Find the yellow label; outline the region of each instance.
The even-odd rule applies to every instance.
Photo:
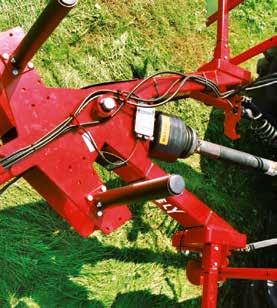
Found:
[[[160,144],[167,145],[169,140],[170,130],[170,118],[166,116],[162,115],[162,121],[161,130],[161,134],[159,142]]]

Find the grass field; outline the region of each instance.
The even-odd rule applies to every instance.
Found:
[[[118,231],[107,237],[97,232],[87,239],[81,238],[49,208],[47,204],[21,179],[0,198],[0,307],[195,307],[199,307],[201,290],[186,281],[184,270],[188,258],[177,253],[171,246],[171,234],[177,226],[152,204],[131,206],[134,216],[133,220]],[[134,74],[150,74],[157,70],[169,69],[187,72],[192,71],[212,57],[215,31],[215,27],[205,28],[205,1],[175,0],[149,0],[111,1],[80,0],[77,6],[35,57],[34,63],[47,85],[55,87],[81,87],[98,82],[132,78]],[[262,179],[264,185],[257,190],[256,185],[261,180],[252,173],[216,162],[209,162],[198,157],[180,161],[173,166],[163,165],[166,169],[183,175],[188,187],[241,231],[248,233],[252,241],[263,228],[264,203],[272,203],[266,180]],[[246,0],[244,5],[232,13],[231,45],[235,54],[275,33],[277,25],[277,0]],[[181,101],[166,106],[165,110],[177,114],[198,131],[200,136],[232,146],[249,149],[247,130],[241,141],[231,142],[222,136],[222,114],[193,101]],[[20,25],[27,31],[47,1],[0,0],[0,31]],[[103,177],[109,182],[115,181],[113,176],[104,171]],[[256,60],[248,62],[246,66],[254,71]],[[258,194],[254,198],[253,190]],[[259,194],[263,189],[266,194]],[[210,116],[213,122],[209,123]]]

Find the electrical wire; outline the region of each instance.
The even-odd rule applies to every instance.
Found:
[[[28,156],[42,148],[62,135],[74,129],[91,127],[102,123],[108,121],[115,116],[122,109],[125,104],[147,108],[152,108],[161,106],[175,99],[188,81],[193,81],[206,87],[206,90],[210,90],[216,96],[227,100],[232,107],[232,103],[227,99],[234,95],[273,85],[277,83],[277,74],[275,73],[262,77],[253,82],[242,87],[224,92],[221,93],[216,83],[206,78],[205,75],[187,75],[183,73],[172,71],[164,71],[155,73],[139,82],[130,92],[122,92],[106,89],[97,91],[89,94],[80,104],[75,111],[56,127],[32,144],[22,148],[1,159],[0,164],[7,169]],[[113,98],[118,99],[121,103],[117,109],[106,119],[76,124],[72,124],[85,108],[103,94],[111,94]],[[162,95],[154,98],[144,98],[135,93],[144,86],[147,82],[151,81],[157,76],[161,76],[163,75],[179,76],[179,78],[172,82]],[[121,161],[126,163],[126,159]],[[173,90],[174,92],[170,94]]]
[[[87,136],[94,147],[95,149],[103,160],[107,163],[116,167],[120,167],[128,163],[133,156],[137,148],[138,142],[138,140],[136,140],[134,147],[129,155],[127,159],[125,159],[111,152],[107,151],[102,151],[98,148],[97,144],[94,139],[90,132],[88,131],[83,127],[81,129],[85,132],[86,136]],[[105,155],[105,154],[114,157],[119,160],[121,161],[119,162],[115,162],[108,159]]]
[[[227,98],[236,94],[241,94],[263,88],[271,86],[275,84],[277,84],[277,73],[273,73],[259,78],[252,82],[236,89],[233,89],[229,91],[222,93],[222,98]]]
[[[152,108],[161,106],[165,104],[174,99],[186,82],[190,79],[188,75],[186,78],[182,78],[181,83],[179,80],[180,84],[176,90],[175,90],[173,94],[163,101],[159,103],[153,104],[147,104],[137,103],[130,101],[127,102],[128,104],[141,107],[148,108]],[[144,99],[141,99],[139,100],[144,102]]]
[[[70,125],[77,116],[95,99],[104,93],[116,93],[115,91],[109,90],[102,90],[89,95],[85,98],[79,106],[74,112],[74,113],[67,118],[55,128],[32,144],[26,147],[20,149],[5,157],[0,160],[0,164],[6,169],[10,168],[12,166],[16,163],[48,144],[66,132],[74,127],[75,129],[75,125],[70,129]],[[96,124],[99,124],[98,120]]]

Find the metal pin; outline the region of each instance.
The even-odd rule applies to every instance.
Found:
[[[85,198],[87,198],[87,200],[91,202],[92,200],[93,202],[93,196],[91,195],[89,195]]]
[[[13,75],[16,76],[20,73],[19,72],[18,69],[13,69],[12,72]]]
[[[28,63],[28,68],[30,69],[34,69],[34,64],[31,62]]]
[[[97,215],[98,217],[102,217],[103,216],[103,212],[101,211],[97,211]]]
[[[113,110],[116,106],[116,100],[111,97],[107,97],[103,98],[100,102],[100,105],[101,103],[103,109],[108,112]]]

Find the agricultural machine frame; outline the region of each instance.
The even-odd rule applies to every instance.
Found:
[[[126,202],[139,199],[151,200],[184,228],[173,236],[173,245],[179,250],[187,250],[200,253],[201,260],[188,262],[187,275],[190,282],[203,286],[202,308],[215,308],[217,303],[218,283],[229,279],[277,280],[277,269],[253,268],[235,268],[229,266],[229,256],[235,251],[249,248],[245,235],[238,232],[215,213],[204,203],[186,189],[182,177],[168,174],[151,159],[156,158],[172,162],[196,153],[212,156],[255,168],[273,176],[277,174],[277,166],[275,162],[198,139],[194,130],[181,123],[180,119],[158,112],[155,108],[171,101],[190,97],[211,106],[223,109],[225,114],[224,134],[233,140],[239,138],[236,127],[241,118],[245,97],[241,93],[261,85],[264,81],[252,81],[250,72],[238,66],[243,62],[277,45],[277,36],[273,37],[232,58],[230,56],[229,37],[229,11],[240,4],[243,0],[218,0],[218,12],[208,18],[208,25],[217,21],[217,41],[213,59],[193,73],[161,72],[142,80],[134,80],[103,83],[80,89],[59,89],[46,87],[30,61],[40,47],[66,15],[76,4],[76,0],[52,0],[26,35],[19,27],[0,33],[0,133],[3,144],[0,148],[0,184],[21,176],[46,199],[50,206],[72,226],[82,236],[87,237],[95,230],[100,230],[107,235],[132,218]],[[92,166],[96,161],[118,175],[128,185],[108,190]]]

